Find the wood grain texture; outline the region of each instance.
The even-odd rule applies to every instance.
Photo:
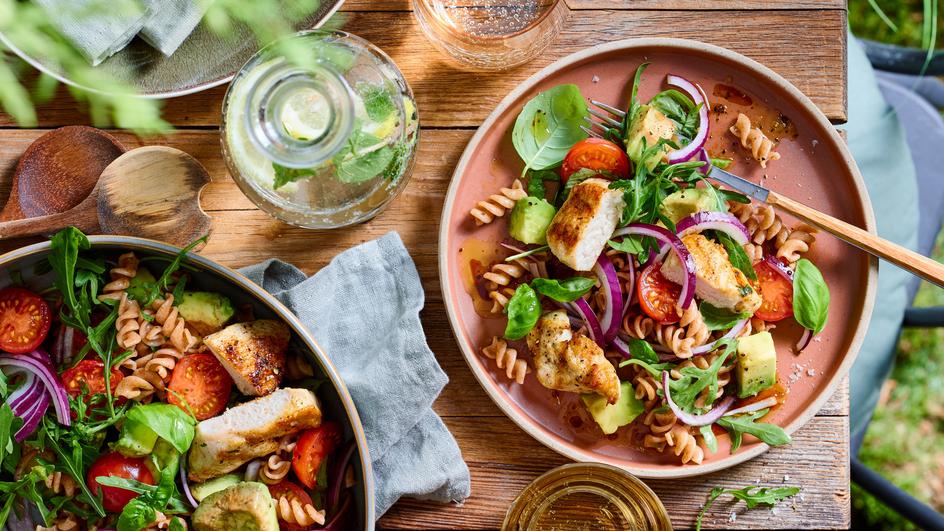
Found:
[[[628,10],[636,9],[655,10],[786,10],[809,9],[844,9],[846,4],[843,0],[673,0],[566,0],[567,6],[573,10],[601,9]],[[412,0],[347,0],[340,10],[345,11],[412,11]]]
[[[499,74],[465,71],[452,67],[427,40],[410,13],[352,12],[345,29],[370,40],[386,51],[400,67],[415,93],[422,126],[431,127],[477,127],[504,96],[530,75],[558,59],[593,45],[635,36],[690,38],[729,48],[761,62],[787,78],[815,102],[832,121],[843,122],[846,118],[846,31],[845,10],[763,11],[629,11],[593,10],[573,13],[557,41],[530,64]],[[164,102],[165,119],[179,127],[218,127],[225,86],[204,92]],[[76,105],[63,90],[57,98],[39,108],[40,126],[47,127],[88,122],[88,117],[75,109]],[[0,115],[0,125],[13,125],[9,117]]]

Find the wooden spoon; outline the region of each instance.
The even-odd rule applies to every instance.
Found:
[[[75,207],[65,212],[33,218],[0,223],[0,239],[48,234],[70,225],[75,226],[87,233],[101,233],[140,236],[183,246],[208,233],[210,229],[210,218],[199,206],[199,196],[201,191],[211,180],[207,172],[197,160],[182,151],[164,146],[148,146],[132,150],[120,156],[107,166],[90,194]]]
[[[53,130],[37,138],[22,155],[15,170],[10,195],[0,215],[0,219],[7,220],[48,215],[66,211],[76,206],[90,194],[106,166],[123,154],[127,150],[120,142],[106,132],[88,126],[68,126]]]

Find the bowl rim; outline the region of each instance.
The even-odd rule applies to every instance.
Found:
[[[257,300],[262,303],[287,323],[313,353],[321,363],[339,396],[354,434],[358,449],[363,478],[363,492],[365,504],[364,514],[366,531],[373,531],[375,527],[375,513],[374,478],[372,463],[364,429],[352,397],[334,365],[295,314],[263,288],[240,273],[203,256],[190,252],[184,261],[216,274],[247,291]],[[172,256],[179,254],[181,248],[155,240],[131,236],[107,235],[88,235],[92,249],[99,247],[117,247],[168,254]],[[47,240],[19,248],[0,255],[0,268],[5,268],[17,261],[35,255],[49,252],[51,248],[51,241]]]
[[[702,475],[729,468],[758,456],[770,448],[767,444],[759,442],[736,453],[706,464],[689,465],[660,469],[629,466],[616,459],[578,448],[572,444],[560,441],[538,422],[519,412],[502,395],[492,377],[475,362],[477,355],[463,343],[457,308],[452,304],[453,292],[450,288],[447,251],[451,235],[450,215],[457,195],[460,179],[473,157],[473,152],[502,115],[510,111],[512,104],[547,78],[570,66],[609,52],[653,48],[708,54],[741,67],[772,84],[792,98],[825,133],[851,174],[853,186],[861,199],[866,231],[876,235],[876,223],[869,196],[861,175],[844,140],[818,107],[795,86],[770,68],[741,54],[716,45],[688,39],[655,37],[625,39],[597,45],[576,52],[554,62],[530,76],[516,87],[496,106],[469,141],[452,175],[441,215],[439,238],[439,252],[438,269],[442,294],[447,315],[453,334],[467,364],[478,382],[501,411],[519,427],[540,443],[561,455],[577,461],[603,462],[622,468],[637,476],[647,478],[681,478]],[[790,434],[806,424],[833,395],[840,382],[848,373],[862,345],[872,314],[877,288],[878,258],[869,255],[865,297],[862,315],[846,353],[835,372],[809,406],[784,428]]]

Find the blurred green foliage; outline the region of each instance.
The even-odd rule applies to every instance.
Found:
[[[944,28],[944,23],[937,8],[940,0],[848,0],[848,16],[850,27],[855,35],[882,42],[917,48],[928,48],[931,26],[924,22],[929,18],[936,19],[936,38]]]

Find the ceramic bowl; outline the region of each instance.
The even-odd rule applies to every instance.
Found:
[[[286,323],[293,331],[291,349],[309,354],[309,360],[331,384],[319,387],[318,395],[325,418],[340,422],[344,427],[346,441],[353,438],[358,446],[353,460],[357,482],[354,492],[357,509],[358,529],[373,531],[375,523],[372,468],[363,428],[351,396],[330,360],[295,315],[266,291],[237,272],[198,255],[190,254],[183,263],[194,268],[187,286],[196,286],[203,290],[219,292],[229,298],[237,308],[243,305],[250,305],[256,318],[278,319]],[[52,285],[52,278],[48,272],[43,276],[36,276],[35,265],[45,262],[51,247],[48,240],[0,255],[0,288],[11,285],[11,278],[19,276],[29,288],[42,289]],[[133,251],[141,258],[161,258],[171,261],[181,249],[156,241],[126,236],[89,236],[91,250],[114,254]]]
[[[503,412],[530,435],[553,450],[577,461],[597,461],[619,466],[641,477],[684,477],[716,471],[747,460],[765,451],[768,447],[750,436],[736,453],[731,454],[728,436],[719,436],[718,452],[708,453],[700,465],[679,465],[676,457],[640,451],[623,434],[608,439],[586,421],[574,394],[547,391],[530,375],[524,385],[513,384],[479,351],[495,335],[501,336],[505,320],[484,318],[476,312],[471,295],[470,262],[476,259],[486,265],[495,260],[499,242],[508,238],[505,220],[476,228],[468,212],[478,202],[519,176],[523,167],[510,139],[514,121],[525,103],[537,93],[562,83],[577,83],[584,96],[625,109],[634,71],[642,62],[651,62],[644,75],[639,97],[645,102],[660,89],[667,73],[679,74],[703,86],[712,105],[726,104],[727,112],[711,112],[709,150],[715,155],[735,158],[730,170],[787,196],[874,232],[875,224],[863,181],[841,137],[817,107],[793,85],[763,65],[726,49],[692,41],[673,39],[623,40],[590,48],[557,61],[529,78],[503,100],[474,135],[455,170],[444,207],[441,226],[439,268],[445,304],[458,344],[477,380]],[[802,330],[791,318],[778,324],[774,334],[778,352],[778,378],[788,391],[786,403],[766,419],[794,433],[821,409],[851,367],[865,334],[874,302],[877,261],[829,236],[821,233],[808,256],[821,269],[833,294],[828,323],[824,331],[798,356],[792,352]],[[783,138],[777,148],[783,159],[771,162],[766,171],[749,159],[728,130],[739,110],[750,106],[767,119],[787,119],[797,133]],[[750,104],[726,87],[735,87],[750,99]],[[788,216],[782,216],[788,225],[797,222]]]

